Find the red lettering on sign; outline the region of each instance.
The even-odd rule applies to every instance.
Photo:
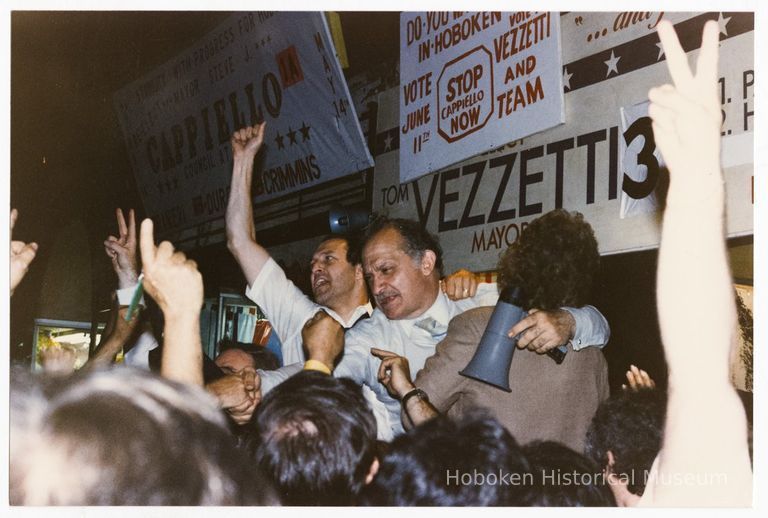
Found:
[[[295,47],[296,46],[291,46],[277,54],[276,58],[282,83],[283,89],[303,81],[303,74]]]

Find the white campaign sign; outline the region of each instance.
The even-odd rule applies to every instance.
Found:
[[[401,14],[400,37],[400,180],[405,182],[512,141],[552,127],[564,121],[560,42],[560,22],[558,13],[541,12],[406,12]]]
[[[223,220],[231,174],[230,136],[236,129],[265,119],[266,129],[262,160],[254,178],[254,204],[360,171],[372,164],[322,12],[257,12],[233,14],[194,46],[116,93],[114,102],[140,193],[149,216],[154,218],[160,235],[197,227],[200,232]]]
[[[594,229],[602,255],[658,247],[660,211],[630,210],[621,218],[622,195],[630,194],[635,203],[656,195],[667,174],[659,167],[652,132],[638,112],[625,130],[621,122],[622,109],[646,102],[649,88],[669,82],[667,67],[659,47],[654,25],[663,17],[673,21],[691,60],[695,59],[704,21],[715,18],[721,27],[720,64],[720,92],[724,117],[722,158],[726,182],[727,204],[727,230],[729,237],[753,233],[754,16],[750,13],[616,13],[572,12],[561,16],[566,123],[410,182],[400,184],[396,139],[388,143],[390,151],[377,155],[374,182],[374,210],[395,217],[416,218],[441,239],[447,272],[464,267],[475,271],[494,270],[500,255],[531,220],[558,207],[582,212]],[[380,94],[378,133],[398,136],[398,88]],[[401,136],[400,147],[412,145]]]

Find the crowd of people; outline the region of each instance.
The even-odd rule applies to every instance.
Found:
[[[116,211],[118,232],[103,243],[118,280],[111,320],[93,357],[78,371],[64,350],[46,352],[44,374],[31,377],[18,366],[11,371],[10,498],[12,505],[337,505],[418,506],[750,506],[752,478],[747,417],[727,374],[736,314],[724,238],[724,189],[720,161],[720,105],[717,95],[717,24],[707,22],[694,74],[670,24],[662,20],[657,28],[673,83],[649,91],[654,136],[669,169],[671,179],[663,223],[657,278],[658,315],[669,373],[668,391],[658,390],[645,372],[633,366],[627,373],[628,386],[609,397],[607,366],[601,350],[611,337],[607,319],[587,302],[600,261],[591,225],[578,213],[555,209],[530,223],[499,261],[499,283],[481,283],[466,269],[444,277],[440,243],[416,221],[381,217],[360,236],[330,236],[319,244],[311,260],[311,298],[299,290],[256,238],[251,193],[254,160],[263,142],[264,124],[239,129],[232,137],[233,174],[226,216],[227,244],[248,282],[246,295],[261,307],[281,341],[282,366],[274,356],[236,343],[221,344],[213,361],[204,355],[199,332],[204,283],[196,264],[166,240],[156,245],[152,220],[142,220],[138,233],[134,211]],[[517,347],[509,372],[509,392],[459,374],[475,353],[502,290],[517,287],[524,317],[507,331]],[[37,244],[11,241],[11,295],[34,260]],[[564,346],[566,356],[558,363],[545,353]],[[140,285],[146,295],[133,312],[131,302]],[[114,365],[119,351],[126,351],[121,365]],[[11,230],[18,215],[11,211]]]

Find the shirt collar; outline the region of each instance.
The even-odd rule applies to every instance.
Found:
[[[352,314],[348,322],[344,322],[340,315],[332,309],[324,306],[321,307],[330,315],[346,329],[351,327],[366,313],[369,317],[373,312],[373,306],[369,300],[366,304],[358,306]]]

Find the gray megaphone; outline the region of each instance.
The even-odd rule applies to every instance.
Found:
[[[490,384],[509,392],[509,372],[517,340],[508,336],[509,330],[523,318],[525,313],[521,306],[523,299],[521,289],[516,287],[507,287],[500,294],[496,305],[473,357],[467,366],[459,374]]]
[[[515,287],[507,287],[502,291],[476,351],[473,357],[465,369],[459,372],[459,374],[487,383],[509,392],[512,391],[508,383],[510,366],[517,343],[517,337],[510,338],[507,334],[511,328],[528,314],[521,307],[523,300],[522,289]],[[546,352],[558,365],[563,362],[567,353],[567,345],[561,345]]]
[[[329,226],[331,234],[347,234],[361,229],[368,225],[370,221],[370,214],[365,208],[350,207],[346,207],[337,204],[332,206],[329,211]]]

